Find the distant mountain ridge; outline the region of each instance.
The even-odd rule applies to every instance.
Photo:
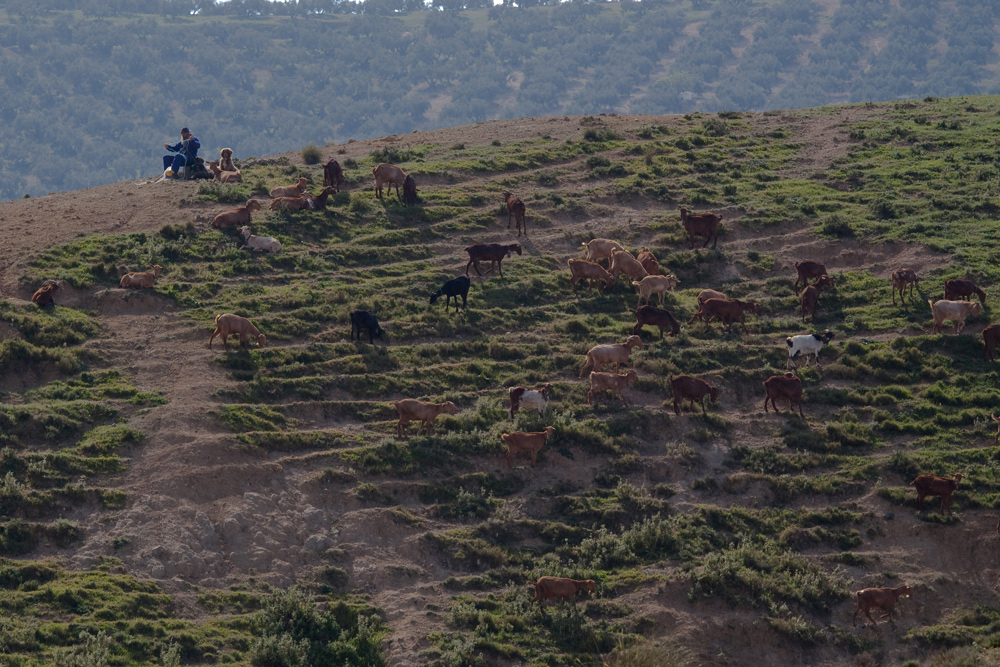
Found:
[[[181,125],[192,127],[209,159],[228,146],[241,158],[313,143],[323,144],[508,117],[593,113],[674,113],[807,107],[834,103],[998,92],[996,6],[971,0],[904,2],[897,8],[887,0],[798,1],[696,0],[483,7],[442,1],[437,12],[409,0],[372,0],[360,4],[319,0],[275,4],[245,0],[218,5],[189,1],[135,0],[110,3],[79,0],[10,3],[0,18],[0,118],[6,130],[0,134],[0,199],[89,186],[156,173],[163,142],[176,140]]]

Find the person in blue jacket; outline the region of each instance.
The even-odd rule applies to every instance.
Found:
[[[176,177],[180,172],[180,168],[185,166],[194,164],[200,144],[199,140],[191,134],[188,128],[184,127],[181,131],[181,136],[182,140],[174,145],[164,144],[164,148],[171,151],[173,155],[167,155],[163,156],[163,166],[165,172],[167,168],[171,168]]]

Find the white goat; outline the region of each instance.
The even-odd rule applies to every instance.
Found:
[[[827,343],[834,338],[834,333],[829,330],[825,330],[822,334],[809,334],[792,336],[787,338],[786,342],[789,349],[789,355],[786,368],[791,367],[801,354],[806,357],[806,365],[808,365],[808,356],[813,355],[815,358],[817,367],[820,367],[818,355],[824,343]]]
[[[249,226],[242,226],[239,231],[246,241],[246,244],[239,249],[249,248],[256,251],[266,251],[272,253],[280,251],[282,246],[278,240],[272,237],[253,235]]]
[[[939,334],[943,321],[952,320],[956,322],[956,334],[960,334],[965,324],[965,320],[970,314],[974,316],[982,313],[982,304],[974,302],[945,300],[939,300],[933,303],[928,300],[934,320],[933,331]]]

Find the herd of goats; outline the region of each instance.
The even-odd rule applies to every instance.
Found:
[[[634,368],[620,374],[622,363],[627,365],[631,349],[644,346],[639,335],[646,324],[658,328],[661,340],[667,327],[671,336],[680,333],[680,324],[664,307],[665,294],[681,282],[673,275],[662,275],[655,255],[644,248],[635,257],[613,240],[599,238],[584,244],[587,259],[568,259],[572,287],[583,281],[590,290],[595,283],[611,289],[623,273],[639,291],[634,327],[624,343],[596,345],[589,350],[579,378],[589,377],[588,405],[601,392],[609,392],[628,406],[622,391],[639,380]],[[481,263],[490,262],[486,275],[495,270],[502,276],[502,260],[523,252],[521,244],[474,244],[465,249],[469,257],[464,274],[445,282],[430,298],[431,305],[445,295],[447,312],[454,297],[456,313],[467,305],[471,268],[482,277]],[[955,279],[945,282],[943,299],[929,303],[934,320],[933,331],[939,332],[944,321],[954,321],[959,334],[967,317],[980,314],[985,303],[986,293],[970,280]],[[324,165],[324,188],[318,196],[307,193],[305,177],[292,185],[271,189],[270,210],[322,209],[343,183],[343,170],[335,159]],[[730,331],[737,321],[746,333],[745,315],[762,315],[761,304],[726,298],[722,292],[705,288],[697,296],[698,310],[687,323],[720,321]],[[282,250],[278,239],[253,235],[250,226],[252,212],[263,209],[262,201],[252,198],[244,206],[217,214],[210,225],[215,228],[237,227],[246,242],[244,249],[271,253]],[[795,262],[802,320],[813,317],[822,291],[835,285],[824,264],[814,261]],[[430,433],[438,415],[459,413],[453,402],[434,403],[405,398],[393,403],[398,412],[397,437],[405,438],[409,422],[420,422],[417,432]],[[381,163],[372,169],[377,197],[395,186],[397,198],[411,206],[418,202],[415,180],[396,165]],[[706,396],[715,404],[720,388],[700,378],[683,375],[670,378],[675,413],[679,415],[685,402],[700,403],[704,414]],[[854,624],[860,612],[877,625],[870,611],[878,607],[888,619],[898,598],[911,595],[910,585],[893,588],[867,588],[857,592]],[[778,413],[777,400],[788,402],[790,412],[796,405],[802,417],[802,382],[792,371],[764,380],[766,413],[769,405]],[[505,458],[509,468],[519,453],[529,453],[533,467],[541,450],[556,430],[548,425],[541,432],[507,432],[500,436],[507,448]],[[218,336],[227,350],[229,336],[238,335],[241,347],[252,337],[260,347],[267,340],[249,319],[230,313],[218,314],[208,348]],[[917,492],[917,508],[922,508],[926,496],[940,496],[942,512],[950,513],[950,499],[963,475],[947,478],[923,473],[910,483]],[[595,591],[594,581],[542,576],[536,583],[533,602],[574,597],[578,590]],[[678,210],[692,249],[700,236],[716,248],[721,217],[712,213],[694,214],[682,207]],[[835,336],[827,329],[821,333],[789,336],[787,369],[812,356],[819,368],[819,350]],[[535,410],[543,416],[548,408],[552,384],[535,387],[509,387],[511,421],[520,408]],[[368,333],[370,345],[384,334],[376,316],[364,310],[350,312],[351,339],[360,342],[362,329]],[[518,237],[527,235],[525,203],[510,192],[503,193],[508,216],[508,231],[515,222]],[[909,288],[910,299],[921,278],[909,267],[891,272],[893,304],[898,293],[905,304],[904,289]],[[152,288],[162,267],[155,264],[149,272],[126,273],[119,282],[122,288]],[[993,360],[1000,337],[1000,323],[983,329],[983,358]],[[32,301],[40,307],[51,305],[60,284],[50,281],[33,294]],[[218,181],[233,182],[233,175],[213,169]],[[615,372],[603,372],[601,368],[615,364]],[[661,308],[650,304],[657,293]],[[997,438],[1000,443],[1000,418],[992,417],[998,424]]]

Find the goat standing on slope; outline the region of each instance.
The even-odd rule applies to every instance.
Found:
[[[449,307],[450,299],[454,296],[456,305],[456,314],[459,310],[458,303],[458,295],[463,298],[462,308],[466,310],[468,292],[471,285],[471,280],[466,276],[460,276],[445,282],[442,286],[441,289],[433,293],[430,298],[430,303],[433,305],[440,296],[446,295],[446,314]]]

